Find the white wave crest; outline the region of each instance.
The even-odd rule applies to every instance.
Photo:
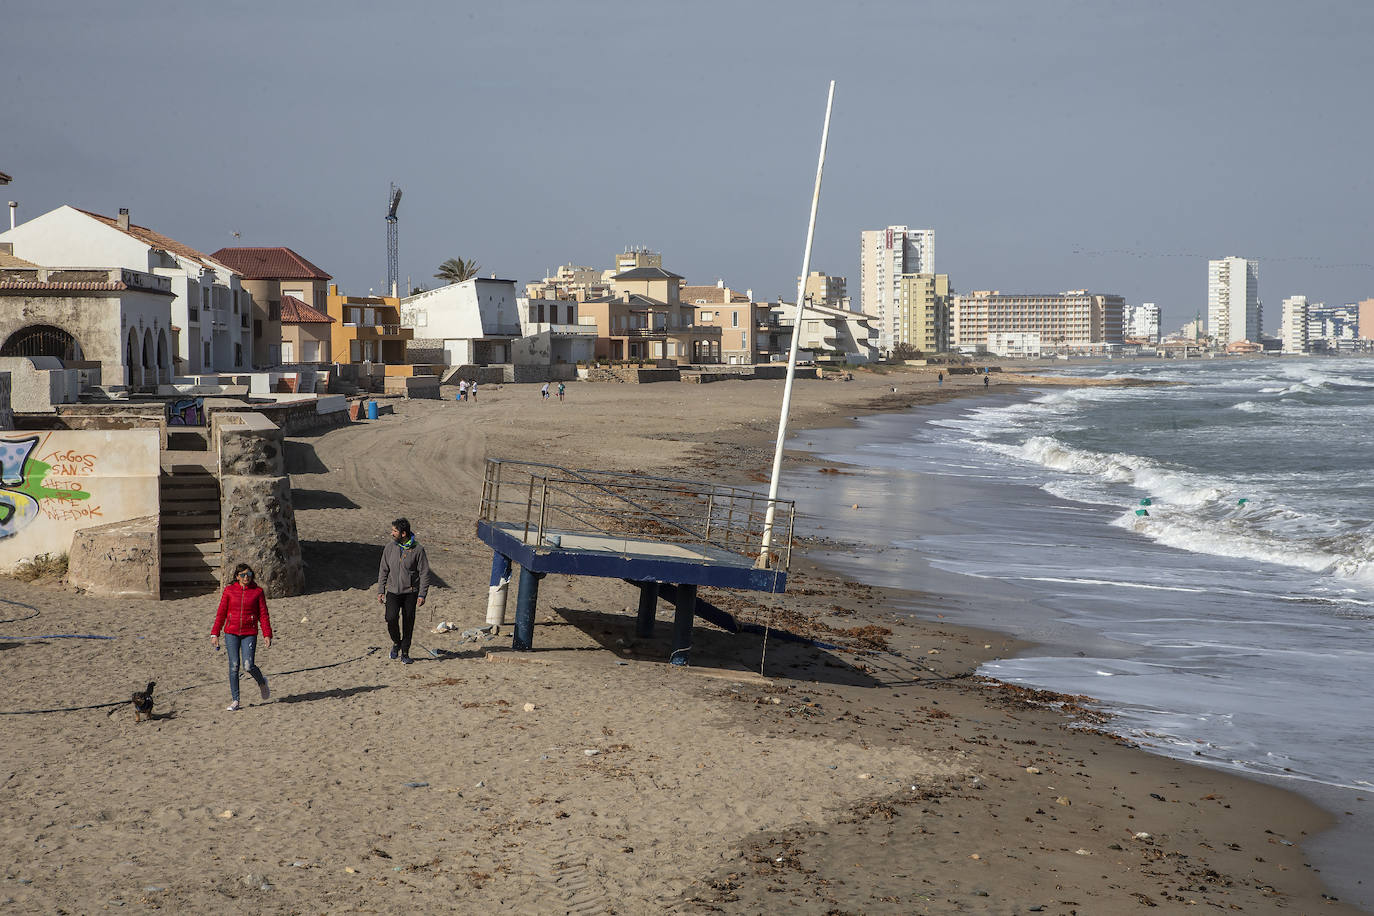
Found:
[[[1083,475],[1099,480],[1129,485],[1174,505],[1195,506],[1215,501],[1228,495],[1221,488],[1168,468],[1146,457],[1119,453],[1108,454],[1071,447],[1050,436],[1035,436],[1020,445],[1007,448],[1006,453],[1018,458],[1070,474]]]

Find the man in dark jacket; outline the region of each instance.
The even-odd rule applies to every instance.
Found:
[[[411,664],[410,651],[417,607],[424,604],[429,585],[429,565],[424,548],[417,543],[407,518],[398,518],[392,523],[391,536],[393,540],[384,547],[378,574],[378,602],[386,605],[385,620],[393,644],[389,658],[399,658],[403,664]]]

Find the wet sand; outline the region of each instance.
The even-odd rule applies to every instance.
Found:
[[[439,620],[470,628],[484,622],[489,552],[473,535],[484,456],[737,482],[767,478],[781,382],[725,382],[708,385],[569,385],[567,402],[541,401],[537,385],[483,387],[480,403],[398,402],[396,415],[288,443],[298,525],[307,567],[307,595],[270,601],[278,641],[258,654],[274,694],[265,704],[245,678],[245,709],[230,714],[223,656],[208,647],[215,596],[156,602],[96,599],[59,587],[0,580],[0,722],[3,726],[0,902],[19,912],[120,908],[278,913],[391,912],[1071,913],[1174,912],[1205,905],[1248,912],[1357,912],[1328,898],[1298,845],[1331,818],[1292,793],[1147,754],[1106,735],[1068,727],[1069,698],[1031,693],[970,676],[980,661],[1017,651],[1017,643],[996,633],[899,618],[886,610],[898,596],[832,575],[798,552],[785,596],[717,592],[709,598],[746,617],[772,619],[855,648],[836,652],[770,640],[764,665],[761,639],[697,625],[691,668],[669,666],[665,602],[655,639],[634,638],[635,589],[621,582],[550,576],[542,583],[534,653],[512,653],[507,635],[482,644],[428,631]],[[440,580],[419,616],[414,666],[393,663],[372,584],[390,519],[409,516]],[[847,382],[798,382],[793,427],[833,425],[863,412],[982,392],[981,381],[905,371]],[[155,679],[158,719],[137,724],[124,696]],[[887,627],[890,653],[862,652],[870,626]],[[112,640],[18,638],[56,633],[115,636]],[[795,473],[820,470],[797,454]]]

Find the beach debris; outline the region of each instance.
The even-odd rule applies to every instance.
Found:
[[[523,706],[523,711],[528,712],[532,712],[536,710],[536,705],[527,701]]]
[[[968,856],[969,859],[974,860],[981,860],[981,854],[975,853]]]
[[[308,616],[303,616],[305,617],[302,617],[300,622],[304,624],[309,622],[309,620]]]
[[[463,631],[460,635],[464,641],[476,641],[483,638],[488,639],[494,638],[498,633],[498,626],[495,624],[488,624],[481,626],[472,628]]]
[[[310,867],[308,863],[302,860],[296,860],[291,863],[291,867],[298,868],[306,868]]]
[[[447,632],[457,628],[453,622],[449,621],[440,621],[434,628],[432,632],[436,634]]]
[[[415,788],[428,787],[430,783],[421,781],[410,782],[404,783],[404,787]]]
[[[600,750],[596,749],[584,749],[583,754],[588,757],[594,757],[600,755]]]
[[[1056,803],[1062,806],[1071,806],[1072,802],[1067,796],[1060,796],[1056,798]]]
[[[1166,798],[1160,794],[1156,793],[1150,793],[1150,797],[1154,799],[1162,802],[1166,801]]]
[[[1041,770],[1037,767],[1033,766],[1028,766],[1025,768],[1025,772],[1034,775],[1040,774]]]
[[[226,819],[231,818],[235,816],[235,812],[231,809],[227,809],[223,811],[217,816]]]
[[[618,666],[628,666],[628,662],[622,660],[618,660],[614,663]]]
[[[241,879],[241,883],[247,887],[262,890],[271,890],[273,886],[264,874],[250,872]]]
[[[1075,855],[1085,856],[1089,856],[1093,854],[1092,852],[1084,848],[1080,848],[1075,851]]]
[[[480,779],[474,786],[476,788],[485,788],[485,782]]]
[[[351,866],[346,866],[344,870],[349,874],[358,874],[358,870]]]
[[[871,774],[866,773],[858,774],[857,778],[863,780],[867,780],[872,778]]]
[[[1147,832],[1141,831],[1134,834],[1135,839],[1143,841],[1147,841],[1152,839],[1152,835]]]
[[[852,504],[851,508],[854,510],[858,510],[860,508],[858,504]]]

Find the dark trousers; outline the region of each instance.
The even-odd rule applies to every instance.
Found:
[[[412,592],[399,594],[386,592],[385,618],[389,634],[393,644],[399,647],[401,656],[409,657],[410,649],[415,621],[418,593]]]

